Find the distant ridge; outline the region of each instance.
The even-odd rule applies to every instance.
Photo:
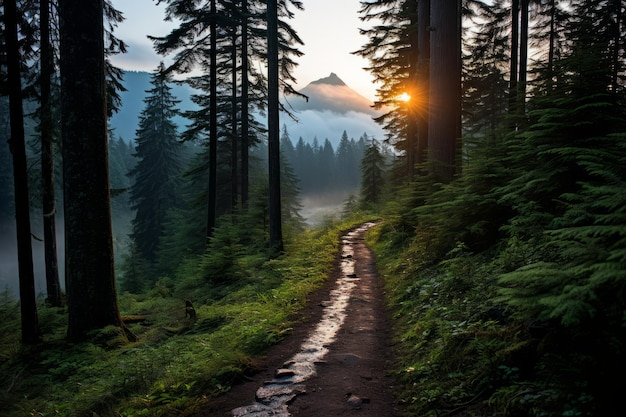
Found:
[[[329,111],[341,114],[352,112],[362,113],[373,116],[377,116],[381,114],[372,108],[373,103],[369,100],[351,88],[335,73],[331,72],[329,76],[311,82],[299,92],[309,97],[308,101],[300,97],[288,97],[287,100],[294,110],[299,111],[311,110],[316,111]]]
[[[365,124],[363,131],[378,132],[379,128],[371,118],[378,116],[382,113],[371,108],[372,102],[351,88],[335,73],[331,71],[330,75],[311,82],[305,87],[299,91],[309,97],[309,101],[297,96],[289,96],[285,98],[287,106],[295,110],[295,115],[307,111],[320,114],[331,112],[340,117],[345,117],[352,112],[360,114],[361,118],[350,117],[353,123],[358,119]],[[124,85],[128,90],[121,93],[122,103],[122,109],[110,118],[110,126],[113,130],[113,138],[121,137],[126,141],[134,141],[139,120],[139,116],[145,106],[144,100],[147,90],[151,88],[150,81],[151,73],[140,71],[124,71]],[[172,92],[176,99],[180,100],[179,109],[183,111],[195,108],[195,104],[191,102],[190,98],[192,91],[188,86],[172,83]],[[179,131],[183,131],[190,121],[178,115],[173,119]],[[313,132],[320,129],[315,122],[306,127],[312,132],[303,136],[311,139],[318,134]],[[325,124],[337,118],[324,116]],[[337,129],[345,129],[350,124],[346,123]],[[358,131],[352,134],[359,135],[363,133]],[[340,136],[340,131],[335,136]]]

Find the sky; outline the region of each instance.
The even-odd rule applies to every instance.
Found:
[[[375,98],[375,88],[371,75],[362,68],[368,65],[367,61],[350,53],[360,49],[367,39],[360,35],[358,29],[365,26],[358,18],[359,0],[302,0],[304,11],[297,11],[294,19],[290,21],[291,26],[296,30],[305,44],[299,48],[305,55],[297,59],[299,65],[294,72],[297,80],[297,89],[302,88],[312,81],[325,77],[334,72],[349,86],[373,102]],[[156,0],[112,0],[112,4],[123,13],[126,19],[116,30],[115,34],[129,45],[129,53],[113,58],[114,64],[126,70],[154,71],[160,61],[167,59],[155,53],[146,35],[159,36],[167,34],[175,25],[171,22],[164,22],[164,4],[156,6]]]

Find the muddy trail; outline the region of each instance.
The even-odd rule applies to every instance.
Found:
[[[339,416],[392,417],[400,414],[393,396],[393,380],[387,373],[387,367],[391,359],[391,335],[389,321],[384,305],[382,283],[378,276],[372,253],[365,245],[363,236],[374,223],[367,223],[343,235],[335,270],[324,286],[310,297],[306,307],[300,312],[302,319],[294,328],[292,334],[271,349],[255,366],[261,371],[212,401],[198,416],[265,417],[273,416],[285,417],[289,416],[332,417]]]

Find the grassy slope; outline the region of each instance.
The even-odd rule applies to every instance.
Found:
[[[511,249],[499,243],[480,253],[469,253],[461,244],[442,257],[434,258],[425,235],[417,231],[415,237],[400,244],[394,240],[395,226],[388,223],[370,232],[368,242],[375,250],[379,270],[385,279],[389,306],[393,313],[398,361],[394,371],[402,383],[398,399],[406,405],[406,415],[414,416],[583,416],[610,415],[619,399],[611,394],[617,388],[611,381],[619,376],[619,366],[608,357],[602,358],[603,350],[579,335],[569,334],[559,327],[543,323],[515,321],[507,308],[498,302],[498,280]],[[603,371],[611,367],[614,363],[613,377]]]
[[[117,329],[104,329],[94,334],[94,343],[71,345],[65,342],[66,315],[60,311],[41,306],[40,318],[45,336],[43,345],[23,348],[19,342],[19,308],[16,301],[5,298],[0,304],[0,375],[0,414],[7,417],[32,415],[37,416],[182,416],[190,414],[202,406],[207,396],[219,394],[250,370],[251,358],[260,354],[290,331],[296,313],[303,305],[308,295],[323,284],[333,266],[341,232],[366,219],[335,225],[328,229],[303,233],[287,245],[286,254],[279,259],[267,261],[264,257],[248,257],[237,260],[238,280],[214,288],[201,277],[204,266],[191,259],[179,273],[179,278],[159,281],[148,295],[123,294],[120,298],[121,314],[145,320],[129,325],[140,341],[129,345],[121,340]],[[184,298],[193,298],[198,317],[195,323],[184,317]],[[171,285],[177,279],[185,282],[178,285]]]

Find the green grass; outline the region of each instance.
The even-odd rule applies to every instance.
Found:
[[[219,285],[209,284],[202,276],[203,263],[190,258],[174,277],[161,279],[149,293],[138,295],[123,293],[119,300],[122,316],[144,316],[144,321],[128,325],[139,339],[136,343],[124,343],[117,328],[106,328],[94,333],[90,343],[70,344],[65,341],[66,315],[64,311],[46,307],[41,303],[39,313],[45,341],[36,347],[21,346],[19,342],[19,309],[17,302],[5,296],[0,305],[0,357],[3,361],[0,365],[0,414],[7,417],[40,416],[94,417],[121,416],[185,416],[199,410],[209,397],[223,393],[253,369],[253,360],[287,335],[298,320],[298,312],[305,304],[308,296],[325,282],[332,268],[342,232],[367,219],[361,218],[331,225],[325,229],[304,232],[286,244],[286,253],[278,259],[270,260],[257,256],[245,256],[235,261],[236,279]],[[192,299],[198,315],[195,323],[185,318],[184,299]]]

